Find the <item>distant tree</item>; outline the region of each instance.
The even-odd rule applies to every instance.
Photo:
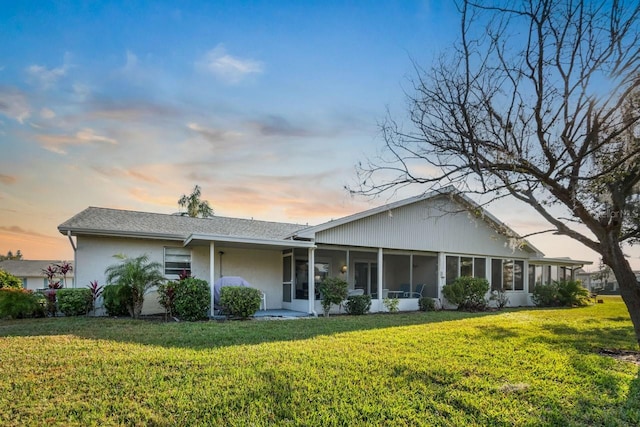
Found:
[[[445,185],[454,185],[461,192],[483,195],[483,203],[507,196],[528,203],[551,227],[536,233],[551,232],[573,238],[599,254],[615,275],[640,345],[640,286],[624,253],[625,245],[640,243],[640,7],[639,1],[497,0],[489,2],[459,0],[460,26],[458,40],[427,70],[417,66],[412,91],[408,91],[409,124],[405,125],[389,117],[381,126],[384,148],[380,155],[359,167],[359,187],[350,189],[357,194],[373,195],[415,184],[437,189]]]
[[[208,201],[204,201],[200,200],[201,193],[201,189],[197,184],[192,192],[189,196],[183,194],[178,201],[179,206],[186,209],[186,215],[193,217],[197,217],[199,216],[204,218],[209,217],[213,215],[213,210],[210,206]]]
[[[0,261],[7,260],[22,260],[23,258],[23,254],[22,256],[21,250],[17,250],[15,254],[10,250],[9,250],[6,255],[0,255]]]

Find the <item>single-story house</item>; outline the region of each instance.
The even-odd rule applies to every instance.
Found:
[[[0,262],[0,269],[1,269],[17,277],[22,280],[23,288],[31,290],[46,289],[49,285],[49,280],[43,271],[50,266],[60,265],[66,262],[61,260],[4,260]],[[74,272],[72,268],[66,275],[66,281],[63,276],[59,275],[55,277],[54,281],[60,281],[66,287],[74,287]],[[73,268],[73,262],[68,262],[71,266]]]
[[[183,269],[212,284],[221,276],[240,276],[266,294],[266,309],[287,309],[314,314],[322,311],[317,286],[325,277],[334,276],[344,278],[352,289],[372,296],[371,312],[385,311],[384,298],[399,297],[399,310],[417,310],[419,296],[433,297],[443,303],[442,287],[460,276],[471,275],[488,279],[493,289],[505,289],[512,306],[532,305],[531,292],[536,284],[564,278],[572,278],[574,270],[591,262],[548,258],[540,251],[466,196],[449,187],[389,204],[314,226],[225,217],[193,218],[184,216],[89,207],[58,226],[60,233],[68,236],[75,253],[76,283],[88,283],[95,279],[104,284],[104,268],[118,261],[112,255],[123,254],[133,257],[145,254],[164,266],[164,275],[175,280]],[[146,299],[143,313],[163,311],[150,294]]]

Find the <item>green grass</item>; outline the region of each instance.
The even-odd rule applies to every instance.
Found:
[[[625,306],[615,297],[593,306],[573,309],[534,309],[475,314],[444,312],[274,321],[167,323],[101,318],[65,318],[0,321],[0,425],[168,425],[390,425],[612,425],[640,425],[640,382],[637,365],[598,355],[599,348],[634,348],[635,338]]]

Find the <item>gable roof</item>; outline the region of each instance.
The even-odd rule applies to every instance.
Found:
[[[1,269],[17,277],[46,277],[42,270],[53,264],[60,264],[66,261],[60,260],[4,260],[0,262],[0,269]],[[73,277],[73,270],[66,274],[68,278]],[[67,261],[70,265],[71,264],[73,268],[73,261]]]
[[[266,239],[283,240],[305,226],[294,224],[215,216],[208,218],[194,218],[186,216],[143,212],[94,207],[89,207],[58,226],[58,230],[63,234],[82,235],[84,234],[110,236],[137,237],[176,240],[183,241],[193,234]]]
[[[408,205],[439,197],[449,197],[460,204],[462,208],[471,212],[477,217],[487,223],[497,232],[506,236],[521,239],[520,235],[481,206],[465,195],[457,190],[452,186],[448,186],[443,188],[428,192],[421,195],[401,200],[387,204],[315,226],[304,228],[294,233],[291,237],[301,239],[314,239],[316,234],[322,231],[337,227],[385,212],[389,212]],[[526,244],[525,246],[528,250],[537,254],[541,257],[545,255],[529,242],[523,239]]]

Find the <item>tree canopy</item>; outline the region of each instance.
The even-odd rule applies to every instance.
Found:
[[[372,195],[410,185],[424,185],[434,188],[453,184],[462,192],[491,196],[491,200],[507,196],[526,202],[551,225],[546,231],[571,237],[600,254],[616,276],[640,341],[640,287],[623,252],[623,246],[640,241],[640,7],[637,2],[610,1],[539,0],[479,2],[464,0],[458,3],[460,18],[459,39],[427,70],[416,64],[412,88],[407,93],[409,109],[407,123],[388,117],[381,126],[384,148],[380,155],[359,166],[360,185],[352,192]]]
[[[208,201],[203,201],[200,199],[201,195],[201,188],[196,184],[191,194],[187,196],[188,195],[183,194],[178,201],[179,206],[186,209],[186,214],[191,217],[197,217],[199,216],[204,218],[209,217],[213,215],[213,210],[210,205]]]

